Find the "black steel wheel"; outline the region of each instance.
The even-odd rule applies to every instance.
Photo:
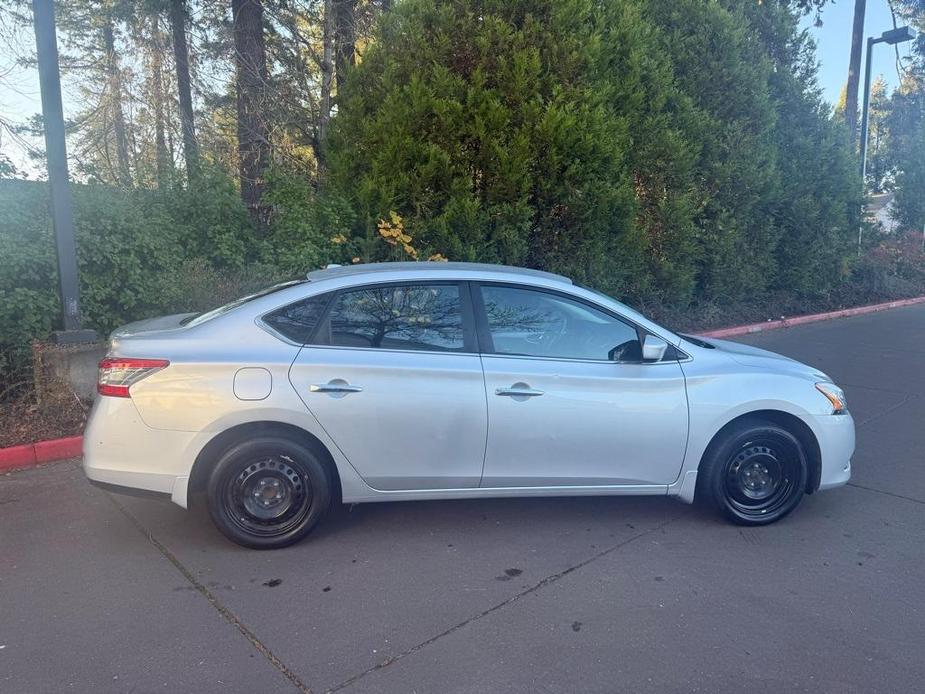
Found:
[[[698,474],[698,496],[710,502],[734,522],[746,525],[761,525],[775,522],[790,513],[800,502],[807,484],[808,462],[800,441],[788,430],[774,423],[755,420],[742,422],[732,428],[710,447]]]
[[[212,472],[208,487],[209,511],[217,528],[231,540],[244,546],[263,549],[282,547],[298,541],[310,532],[330,505],[331,496],[329,476],[325,467],[310,450],[299,443],[284,437],[266,436],[242,442],[232,447],[220,458]]]

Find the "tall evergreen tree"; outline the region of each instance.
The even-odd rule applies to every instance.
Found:
[[[886,117],[886,123],[889,133],[887,156],[896,171],[894,185],[895,192],[894,207],[896,220],[902,229],[918,231],[925,229],[925,79],[916,75],[908,75],[898,91],[892,96],[889,113]]]
[[[233,19],[236,78],[238,161],[241,196],[259,233],[265,233],[268,225],[268,211],[262,200],[265,183],[265,177],[270,158],[269,123],[267,96],[268,75],[264,33],[264,10],[262,0],[232,0],[231,5]]]
[[[696,165],[699,201],[692,220],[696,226],[699,263],[698,283],[702,293],[715,298],[735,298],[764,291],[775,270],[773,258],[779,235],[769,210],[770,192],[778,185],[777,156],[774,139],[777,116],[770,98],[769,81],[772,71],[771,61],[760,43],[755,42],[748,17],[734,9],[728,10],[716,3],[703,3],[698,0],[652,0],[646,14],[660,29],[662,51],[669,57],[680,94],[672,110],[686,140],[699,148]]]
[[[114,23],[112,14],[105,8],[101,18],[101,26],[107,82],[109,112],[112,120],[117,160],[117,170],[119,182],[124,186],[130,186],[132,182],[129,159],[128,141],[123,106],[123,94],[120,60],[116,49],[114,35]]]
[[[174,60],[184,156],[188,178],[193,179],[196,175],[199,165],[199,149],[196,137],[192,97],[189,58],[189,48],[187,38],[187,9],[185,0],[168,0]]]
[[[832,120],[816,80],[817,68],[814,45],[807,31],[800,29],[798,18],[785,7],[766,3],[761,5],[745,5],[746,17],[773,64],[767,88],[777,114],[777,126],[774,132],[780,184],[771,191],[769,213],[778,229],[779,241],[775,255],[777,269],[769,288],[805,294],[823,294],[846,279],[859,228],[862,194],[855,153],[846,136],[844,122]]]
[[[867,171],[867,188],[873,192],[882,192],[889,183],[892,165],[890,161],[889,132],[887,121],[890,105],[890,100],[887,91],[887,85],[882,76],[878,76],[871,86],[869,109],[869,129]]]
[[[631,111],[638,109],[644,46],[634,27],[623,21],[635,18],[586,0],[519,2],[469,0],[435,6],[424,0],[408,0],[384,16],[378,41],[369,50],[340,95],[330,153],[332,185],[353,201],[358,212],[357,232],[365,258],[384,258],[389,247],[377,242],[376,223],[393,211],[403,217],[405,228],[425,254],[439,253],[452,259],[507,262],[562,271],[620,292],[641,292],[645,279],[644,239],[633,226],[633,190],[627,153],[631,148]],[[606,30],[616,40],[611,68],[619,70],[620,79],[602,88],[601,37]],[[623,104],[622,115],[611,113],[614,104]]]
[[[357,0],[333,0],[334,22],[335,28],[336,78],[338,90],[342,89],[349,69],[355,64],[356,55],[356,22]]]

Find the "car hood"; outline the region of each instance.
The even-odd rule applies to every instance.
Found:
[[[704,341],[714,347],[717,351],[744,366],[770,371],[775,371],[804,376],[810,379],[832,381],[826,374],[818,369],[782,355],[756,347],[732,341],[709,338]]]
[[[183,313],[164,316],[133,322],[116,329],[111,333],[110,338],[121,338],[138,336],[143,334],[175,329],[183,327],[183,320],[198,314],[192,313]]]

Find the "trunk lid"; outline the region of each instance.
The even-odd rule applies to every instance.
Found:
[[[110,334],[110,339],[118,339],[141,336],[165,331],[181,329],[185,328],[185,321],[197,315],[196,313],[181,313],[137,321],[127,324],[116,329]]]

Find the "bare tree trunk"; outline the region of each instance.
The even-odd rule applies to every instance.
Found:
[[[263,21],[264,12],[262,0],[232,0],[236,70],[238,154],[241,197],[259,233],[266,233],[268,225],[268,210],[262,203],[265,172],[269,162],[269,129],[265,111],[266,99],[267,70]]]
[[[153,100],[153,106],[155,121],[155,141],[156,175],[159,188],[164,188],[167,184],[170,165],[170,160],[167,149],[165,133],[165,108],[164,99],[163,50],[165,43],[161,32],[159,15],[155,13],[152,17],[152,33],[151,72]]]
[[[321,67],[322,74],[320,108],[316,152],[323,154],[324,145],[328,130],[331,114],[331,99],[334,65],[334,27],[333,0],[324,0],[323,15],[323,53]]]
[[[122,85],[118,57],[115,51],[113,26],[111,18],[107,17],[103,27],[103,38],[106,55],[106,64],[111,114],[112,114],[117,156],[117,176],[121,185],[128,187],[132,186],[125,121],[122,105]]]
[[[848,77],[846,92],[845,117],[852,143],[856,142],[857,135],[858,105],[858,97],[862,51],[864,39],[864,25],[866,5],[866,0],[855,0],[853,25]]]
[[[199,151],[195,133],[193,108],[192,104],[188,46],[186,32],[187,14],[185,0],[170,0],[170,14],[173,48],[178,90],[178,97],[184,156],[188,179],[192,180],[198,171],[199,163]]]
[[[336,66],[335,73],[338,92],[342,89],[348,69],[355,64],[356,18],[356,0],[333,0],[335,20]]]

